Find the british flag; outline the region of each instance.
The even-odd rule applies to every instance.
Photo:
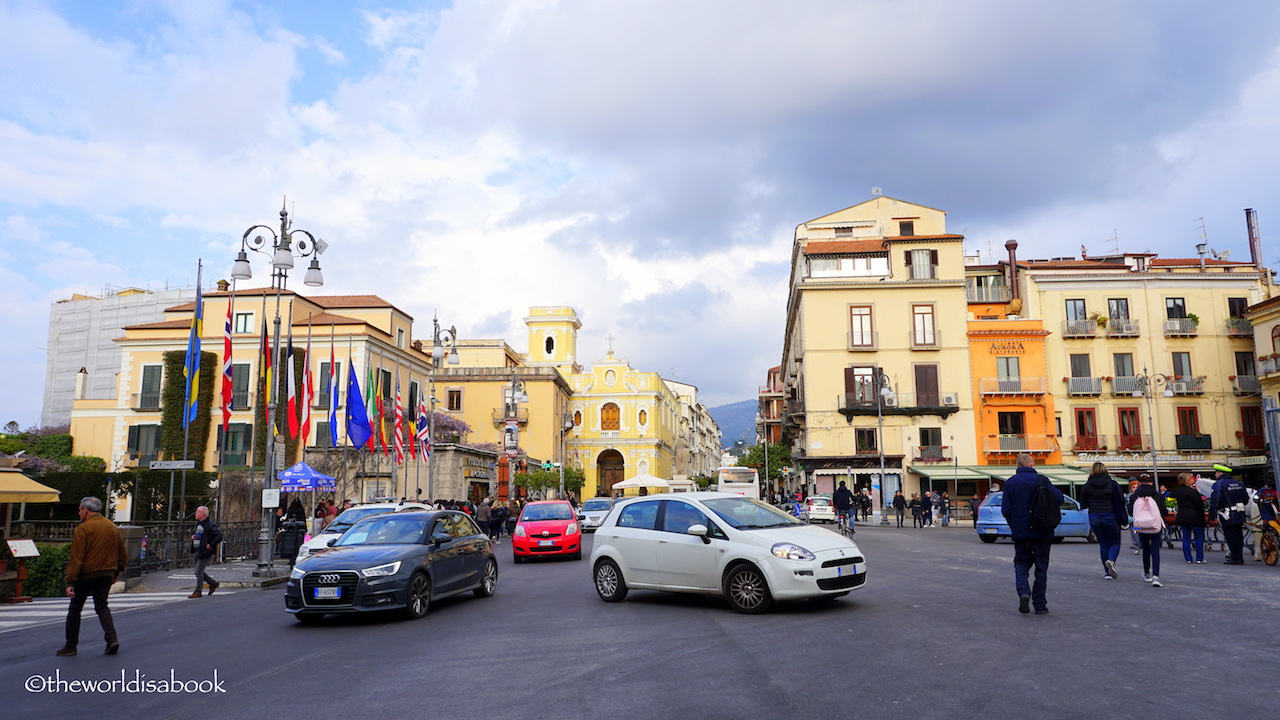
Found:
[[[416,434],[416,443],[417,449],[423,461],[427,461],[431,449],[429,416],[424,399],[420,398],[418,413],[418,426]]]

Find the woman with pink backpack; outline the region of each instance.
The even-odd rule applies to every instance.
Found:
[[[1143,475],[1141,483],[1130,498],[1128,511],[1132,519],[1132,526],[1137,533],[1139,538],[1144,574],[1143,579],[1154,587],[1162,587],[1159,576],[1161,534],[1164,528],[1163,502],[1156,490],[1155,485],[1150,477]]]

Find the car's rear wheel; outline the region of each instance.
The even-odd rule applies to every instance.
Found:
[[[423,574],[417,573],[410,579],[406,606],[403,611],[405,618],[416,619],[423,617],[428,613],[431,597],[431,583],[429,578]]]
[[[325,614],[323,613],[307,612],[300,612],[295,614],[295,618],[299,623],[307,625],[313,625],[319,623],[323,618]]]
[[[997,537],[992,535],[979,535],[980,540],[985,543],[994,543],[997,539]]]
[[[724,582],[724,595],[736,612],[751,614],[763,613],[772,606],[773,600],[763,573],[753,565],[743,564],[732,569],[727,575]]]
[[[594,569],[593,574],[596,589],[599,596],[604,602],[620,602],[626,597],[628,590],[620,570],[613,560],[606,558],[598,561]]]
[[[489,597],[493,595],[496,589],[496,585],[498,574],[497,562],[492,557],[486,560],[482,573],[480,586],[473,591],[476,597]]]

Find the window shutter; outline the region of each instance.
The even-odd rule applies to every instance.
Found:
[[[128,428],[127,447],[127,452],[130,454],[138,454],[139,426],[132,426]]]
[[[931,264],[937,267],[938,263],[938,250],[930,250]]]
[[[845,394],[853,394],[857,392],[856,383],[855,368],[851,367],[846,367],[844,370],[844,378]]]
[[[906,266],[910,267],[912,264],[912,251],[908,250],[904,250],[904,261]]]

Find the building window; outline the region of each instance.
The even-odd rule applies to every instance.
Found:
[[[1138,450],[1145,449],[1141,433],[1141,425],[1139,417],[1139,409],[1135,407],[1118,409],[1119,436],[1119,450]]]
[[[150,365],[142,367],[142,384],[137,406],[140,410],[159,410],[161,405],[161,393],[163,370],[163,365]]]
[[[1192,373],[1191,357],[1189,352],[1174,352],[1172,355],[1174,376],[1179,377],[1190,377]]]
[[[852,226],[846,226],[844,227],[837,227],[834,229],[834,233],[837,237],[846,236],[851,236],[853,232]]]
[[[1248,302],[1247,298],[1227,298],[1229,318],[1243,318],[1248,306]]]
[[[146,469],[152,461],[156,460],[160,443],[161,427],[157,425],[140,425],[129,427],[128,431],[126,452],[137,460],[137,467]]]
[[[873,453],[877,453],[877,441],[875,428],[855,428],[855,452],[860,454]]]
[[[810,275],[815,277],[822,276],[831,276],[839,273],[840,267],[840,262],[839,258],[825,257],[814,257],[809,259]]]
[[[997,365],[997,375],[998,389],[1002,392],[1021,392],[1020,358],[1016,356],[1000,356],[996,357]]]
[[[408,398],[408,404],[405,410],[405,417],[408,421],[412,422],[416,421],[418,417],[419,393],[419,384],[416,380],[409,383]]]
[[[917,364],[913,366],[916,395],[916,407],[938,407],[942,405],[939,387],[939,379],[938,366],[934,364]]]
[[[318,447],[333,447],[332,440],[330,436],[330,423],[326,420],[316,422],[316,433],[314,437],[313,446]]]
[[[1025,432],[1025,412],[1018,411],[1016,412],[999,412],[997,416],[999,439],[1000,443],[999,447],[1000,451],[1025,451],[1027,447]]]
[[[575,411],[573,414],[573,422],[575,426],[580,426],[582,421],[582,415],[581,411]]]
[[[235,411],[250,408],[250,363],[233,363],[231,368],[232,374],[232,407]]]
[[[217,447],[222,456],[224,464],[228,466],[244,467],[248,465],[248,446],[252,426],[248,424],[233,423],[228,425],[224,448],[224,438],[221,425],[217,425]]]
[[[613,403],[606,403],[601,409],[601,429],[604,431],[616,431],[620,430],[620,411],[619,406]]]
[[[1065,301],[1066,317],[1067,321],[1082,321],[1087,319],[1085,299],[1069,299]]]
[[[1109,319],[1113,321],[1120,320],[1130,320],[1129,300],[1126,298],[1113,298],[1108,300],[1108,313]]]
[[[1087,378],[1092,377],[1091,370],[1090,356],[1087,354],[1071,354],[1069,357],[1070,370],[1072,378]]]
[[[938,250],[918,249],[905,251],[904,257],[910,279],[923,280],[936,279],[937,275],[936,269],[938,262]]]
[[[396,346],[403,349],[405,346],[405,331],[402,329],[397,329],[397,333]]]
[[[1198,418],[1198,408],[1194,407],[1177,407],[1177,414],[1179,434],[1184,435],[1200,435],[1200,428]]]
[[[850,347],[876,347],[873,327],[872,306],[851,306],[850,311]]]
[[[1171,297],[1166,299],[1166,315],[1167,319],[1186,319],[1187,315],[1184,298],[1179,298]]]
[[[233,331],[236,333],[248,333],[253,332],[253,313],[249,312],[238,312],[234,314],[234,324]]]
[[[913,346],[937,347],[937,342],[935,318],[933,305],[912,305],[912,317],[913,321],[912,334],[912,342]]]
[[[1235,367],[1237,376],[1246,376],[1251,377],[1256,376],[1256,366],[1253,352],[1249,351],[1238,352],[1235,352]]]
[[[914,221],[908,220],[899,221],[899,236],[915,236],[914,227]]]
[[[1133,355],[1130,353],[1117,353],[1113,355],[1114,376],[1118,378],[1123,377],[1128,378],[1135,377]]]
[[[638,422],[640,426],[647,426],[647,411],[642,409],[638,414]]]
[[[327,360],[320,364],[320,371],[318,379],[319,389],[316,398],[316,407],[329,407],[331,402],[330,371],[330,364]],[[342,381],[341,368],[341,361],[335,361],[333,365],[334,382],[340,391]]]
[[[553,336],[546,336],[544,343],[544,351],[546,355],[550,356],[554,354],[555,350],[555,340]]]
[[[1280,324],[1278,324],[1272,328],[1271,335],[1272,353],[1280,353]]]
[[[1099,444],[1097,434],[1096,414],[1094,408],[1076,408],[1074,412],[1076,428],[1075,450],[1099,450]]]
[[[462,410],[462,389],[449,389],[446,396],[447,402],[447,410],[455,412]]]

